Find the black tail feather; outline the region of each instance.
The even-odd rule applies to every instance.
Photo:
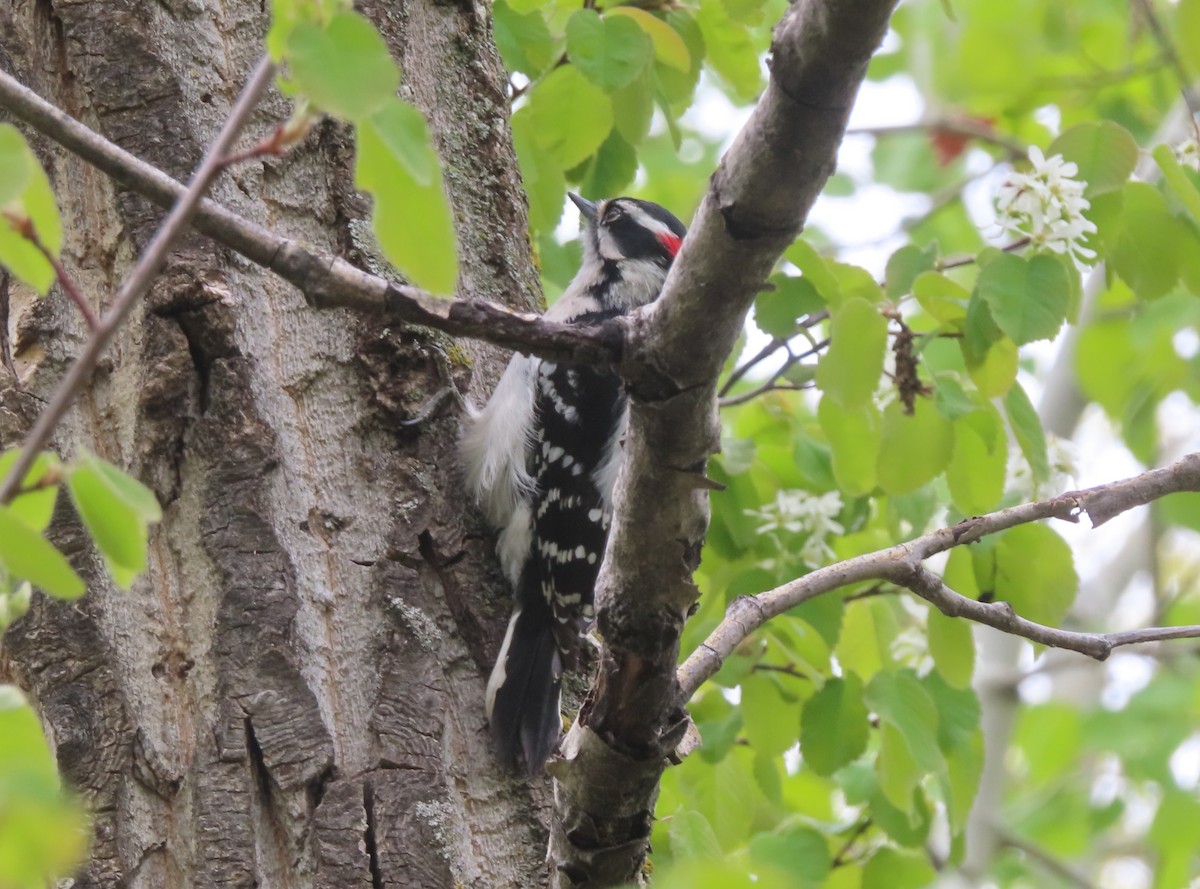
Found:
[[[500,759],[515,766],[519,754],[523,754],[529,773],[538,774],[557,745],[561,731],[560,694],[562,663],[554,633],[553,617],[548,607],[538,608],[536,602],[515,610],[488,686],[490,727]]]

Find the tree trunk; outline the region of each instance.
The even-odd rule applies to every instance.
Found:
[[[431,332],[338,311],[315,312],[288,286],[195,234],[186,239],[107,357],[55,443],[65,458],[84,447],[128,469],[154,489],[164,507],[164,522],[151,533],[149,570],[127,593],[115,589],[69,507],[61,508],[51,534],[89,581],[89,594],[77,604],[40,599],[6,637],[0,672],[27,690],[42,714],[66,780],[86,798],[96,820],[92,856],[76,886],[477,887],[543,884],[546,797],[495,770],[483,715],[482,686],[510,604],[486,531],[465,504],[454,454],[458,422],[452,399],[415,427],[402,424],[449,383],[478,397],[489,389],[504,357],[493,351],[462,348]],[[117,144],[185,180],[253,67],[268,23],[259,1],[0,0],[0,66]],[[462,249],[461,293],[529,308],[539,299],[510,134],[504,72],[493,47],[486,4],[362,4],[392,44],[405,72],[405,95],[426,110],[443,156]],[[352,187],[349,132],[325,122],[288,158],[243,165],[219,178],[212,197],[286,235],[370,264],[367,208]],[[29,133],[51,175],[66,227],[65,263],[97,307],[104,307],[162,215],[64,151]],[[82,319],[59,291],[40,303],[14,286],[9,329],[22,384],[0,367],[0,446],[16,446],[86,335]],[[246,140],[261,138],[291,110],[273,93],[254,119]]]

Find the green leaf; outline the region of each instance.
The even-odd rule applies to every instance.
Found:
[[[862,877],[862,889],[919,889],[935,884],[938,875],[924,855],[899,851],[888,847],[883,847],[876,851],[864,869]]]
[[[372,224],[377,241],[386,258],[416,284],[435,293],[446,294],[453,292],[458,273],[455,236],[449,208],[443,191],[440,169],[421,120],[411,114],[411,109],[394,99],[395,105],[364,121],[357,127],[356,185],[372,194],[374,201]],[[428,181],[423,183],[414,176],[410,168],[428,172]],[[408,130],[407,135],[400,139],[400,129]]]
[[[826,260],[808,240],[801,238],[793,242],[785,251],[785,259],[795,265],[804,277],[809,280],[824,301],[830,304],[841,304],[840,284],[830,265]]]
[[[631,83],[649,64],[653,54],[653,45],[650,38],[633,19],[624,15],[602,17],[593,10],[584,8],[576,11],[566,23],[567,50],[571,63],[593,83],[606,91],[616,90]]]
[[[566,184],[562,167],[551,155],[540,147],[533,135],[534,124],[529,108],[525,107],[514,113],[511,122],[515,148],[523,182],[530,204],[530,225],[535,231],[552,232],[561,218],[566,198]]]
[[[964,320],[967,314],[967,303],[970,294],[962,286],[939,272],[928,271],[919,274],[912,284],[912,291],[919,304],[935,319],[944,323],[955,323]]]
[[[58,883],[81,865],[87,848],[88,825],[81,809],[67,798],[61,788],[54,757],[44,736],[36,713],[14,686],[0,684],[0,801],[0,886],[24,889],[37,889]]]
[[[831,868],[831,858],[827,843],[822,834],[811,828],[798,825],[791,825],[770,833],[760,833],[751,838],[749,845],[750,861],[758,868],[768,868],[776,874],[787,877],[789,886],[793,886],[797,889],[820,889]]]
[[[162,516],[161,508],[153,492],[146,486],[114,465],[95,456],[88,456],[88,460],[91,465],[100,475],[115,495],[134,511],[144,523],[160,522]]]
[[[39,454],[18,489],[30,489],[25,493],[17,494],[8,505],[14,515],[40,534],[49,525],[57,497],[58,487],[57,483],[34,489],[50,472],[58,473],[60,465],[56,457],[48,452]],[[17,448],[0,455],[0,480],[5,479],[21,453]]]
[[[416,183],[424,188],[431,185],[439,165],[437,156],[431,145],[425,119],[419,110],[404,101],[397,99],[389,101],[379,110],[371,116],[370,123],[389,155],[402,165]]]
[[[612,93],[611,98],[614,120],[614,128],[628,142],[633,145],[640,145],[648,134],[653,119],[655,78],[653,68],[647,67],[643,73],[628,85]]]
[[[1060,153],[1066,161],[1076,163],[1080,169],[1077,178],[1087,183],[1086,195],[1090,197],[1118,189],[1130,178],[1139,159],[1139,149],[1135,139],[1125,128],[1109,120],[1097,120],[1080,123],[1066,130],[1053,141],[1045,152],[1047,158]]]
[[[534,10],[524,14],[518,13],[504,0],[496,0],[493,6],[495,42],[506,67],[511,71],[519,71],[534,79],[547,68],[553,60],[554,40],[540,10]]]
[[[932,606],[927,617],[927,629],[929,650],[938,671],[950,686],[957,688],[969,688],[973,674],[975,659],[975,649],[971,623],[965,619],[948,617]]]
[[[586,160],[600,148],[613,126],[612,102],[603,90],[593,85],[574,65],[565,65],[557,68],[544,77],[529,93],[530,133],[539,146],[564,169],[571,169]]]
[[[669,816],[668,832],[673,856],[679,859],[720,859],[722,854],[720,845],[709,821],[701,812],[694,810],[683,810]]]
[[[642,9],[631,6],[619,6],[605,11],[607,16],[627,16],[633,19],[652,40],[655,56],[658,61],[681,72],[689,72],[692,64],[691,54],[682,36],[665,21]]]
[[[1070,548],[1060,536],[1047,526],[1039,524],[1028,524],[1011,528],[1001,534],[995,550],[996,566],[995,591],[997,599],[1008,602],[1020,616],[1036,622],[1052,626],[1058,625],[1073,601],[1078,590],[1078,580]]]
[[[745,733],[748,741],[755,751],[764,755],[781,754],[796,743],[798,736],[797,711],[794,706],[784,701],[775,682],[761,673],[755,673],[745,679],[741,686],[741,706]],[[791,719],[784,717],[790,712],[794,715]]]
[[[937,374],[935,380],[934,405],[946,419],[954,421],[979,409],[979,404],[962,386],[958,374],[950,371],[945,371]]]
[[[1019,384],[1014,384],[1004,396],[1004,406],[1011,428],[1031,471],[1034,480],[1039,483],[1043,483],[1049,478],[1049,467],[1046,437],[1040,419],[1026,392]]]
[[[869,733],[868,712],[862,698],[863,690],[862,680],[853,672],[847,672],[844,677],[833,677],[827,680],[824,686],[806,702],[802,711],[800,741],[804,761],[818,774],[829,775],[856,759],[865,751]]]
[[[635,150],[614,127],[591,161],[581,187],[584,196],[595,199],[605,198],[622,193],[633,180],[637,171],[637,156]]]
[[[1173,288],[1179,277],[1182,236],[1177,220],[1169,210],[1162,194],[1154,187],[1145,183],[1130,182],[1122,189],[1123,201],[1116,246],[1112,253],[1112,265],[1140,299],[1154,299],[1166,294]]]
[[[19,519],[10,507],[0,506],[0,564],[14,577],[26,580],[53,596],[60,598],[77,598],[85,592],[84,583],[71,567],[64,556],[34,530]]]
[[[930,481],[946,468],[954,449],[954,427],[936,409],[928,399],[918,398],[915,403],[913,416],[906,415],[902,404],[896,400],[884,410],[878,469],[878,484],[889,495],[899,495],[913,491]]]
[[[944,754],[969,744],[980,727],[981,711],[978,699],[973,689],[953,687],[944,680],[939,672],[931,672],[919,680],[936,705],[938,713],[938,743]]]
[[[997,412],[988,403],[985,408],[963,416],[953,424],[954,436],[953,453],[946,471],[946,475],[952,501],[959,511],[968,516],[985,513],[994,508],[1003,495],[1007,474],[1007,441]]]
[[[1053,339],[1065,321],[1070,299],[1070,282],[1063,264],[1052,256],[1036,255],[1029,260],[1010,254],[1003,254],[982,268],[976,286],[981,297],[986,301],[998,327],[1018,345],[1041,339]]]
[[[864,694],[865,703],[879,716],[881,721],[895,728],[904,742],[915,763],[928,772],[938,771],[944,763],[937,741],[938,715],[936,704],[911,670],[877,672],[868,685]]]
[[[12,167],[0,175],[0,192],[9,195],[8,199],[0,202],[0,209],[18,220],[32,224],[38,239],[50,254],[56,257],[60,256],[63,239],[62,224],[49,181],[40,164],[18,131],[9,124],[0,124],[0,161]],[[46,295],[56,278],[54,268],[37,247],[18,232],[4,215],[0,215],[0,264],[8,268],[14,276],[31,286],[41,295]]]
[[[822,357],[817,370],[817,384],[825,394],[846,409],[860,408],[869,402],[878,386],[882,372],[887,341],[887,321],[873,304],[862,298],[851,298],[831,312],[829,351]]]
[[[12,124],[0,124],[0,207],[20,199],[30,183],[33,157],[24,138]]]
[[[400,82],[400,73],[381,36],[372,24],[362,16],[349,10],[334,15],[324,28],[309,22],[298,24],[291,34],[288,50],[290,72],[297,85],[316,107],[355,123],[361,123],[394,99]]]
[[[818,410],[818,420],[831,448],[833,472],[839,486],[848,496],[862,496],[871,492],[876,486],[878,458],[882,434],[880,413],[873,404],[867,403],[858,408],[846,410],[831,397],[822,397]]]
[[[885,723],[880,728],[879,752],[876,761],[876,769],[879,787],[885,798],[901,812],[911,816],[914,803],[914,793],[924,777],[925,771],[915,760],[902,734],[892,725]]]
[[[761,88],[762,77],[756,51],[745,26],[731,19],[722,0],[701,0],[696,19],[703,34],[708,63],[733,89],[737,98],[747,102],[754,99]]]
[[[1177,7],[1175,27],[1172,32],[1172,44],[1185,60],[1185,62],[1191,70],[1200,69],[1200,0],[1180,0]]]
[[[930,273],[936,263],[936,248],[923,249],[911,244],[897,250],[888,260],[885,273],[886,293],[889,299],[896,300],[911,292],[916,279],[924,273]]]
[[[946,754],[947,770],[944,779],[944,797],[946,801],[951,829],[954,834],[960,834],[965,828],[978,788],[984,762],[984,741],[982,731],[975,730],[965,742],[957,746]]]
[[[1002,337],[991,345],[979,359],[966,354],[965,342],[963,349],[969,375],[981,394],[989,398],[999,397],[1005,394],[1015,382],[1018,363],[1018,350],[1016,345],[1010,338]]]
[[[823,309],[824,305],[819,294],[807,278],[775,274],[769,279],[774,288],[767,290],[757,296],[754,312],[755,324],[767,334],[785,341],[796,333],[798,319]]]
[[[89,455],[68,470],[67,487],[76,509],[119,585],[127,587],[135,576],[145,570],[147,562],[147,529],[139,511],[127,503],[119,490],[109,483],[108,478],[99,468],[97,460]]]
[[[1153,150],[1153,155],[1172,193],[1186,209],[1194,222],[1200,225],[1200,192],[1183,169],[1170,146],[1161,143]]]
[[[876,597],[846,602],[842,631],[836,650],[837,657],[844,670],[866,678],[874,677],[883,669],[891,667],[893,663],[890,647],[898,631],[895,618],[888,605]]]

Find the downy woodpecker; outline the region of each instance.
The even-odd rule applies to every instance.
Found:
[[[627,422],[627,399],[616,373],[583,365],[560,364],[515,354],[485,408],[471,413],[461,442],[469,487],[490,521],[500,530],[497,546],[501,565],[514,587],[514,610],[486,691],[487,714],[500,757],[511,765],[522,752],[529,771],[536,774],[557,745],[561,728],[560,687],[563,668],[574,666],[582,636],[593,616],[593,589],[604,554],[612,510],[611,494],[623,456],[622,442]],[[597,323],[649,303],[657,298],[687,229],[676,217],[659,205],[625,197],[594,203],[570,194],[583,217],[581,268],[563,295],[546,314],[546,319],[579,324]]]

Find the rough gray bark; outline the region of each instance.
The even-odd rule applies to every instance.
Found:
[[[67,782],[82,791],[97,814],[93,856],[76,886],[512,886],[542,882],[544,799],[493,770],[482,712],[482,675],[507,612],[507,590],[490,571],[489,540],[462,510],[461,484],[452,457],[457,421],[446,412],[416,429],[400,425],[452,376],[460,388],[488,389],[501,357],[482,348],[467,354],[427,331],[336,311],[313,313],[294,289],[196,234],[186,240],[103,364],[55,444],[62,454],[86,446],[151,484],[164,506],[164,522],[152,535],[149,572],[126,594],[113,589],[68,508],[56,518],[53,537],[89,579],[89,596],[75,604],[40,600],[6,637],[0,672],[28,689],[44,718]],[[267,22],[258,3],[0,0],[0,66],[128,151],[185,180],[259,54]],[[507,121],[504,75],[491,44],[486,5],[364,4],[396,49],[413,100],[427,109],[443,155],[456,159],[446,174],[462,245],[463,292],[527,309],[538,299]],[[212,196],[255,222],[364,263],[365,208],[350,183],[348,134],[327,123],[289,158],[246,165],[219,180]],[[32,136],[54,181],[67,230],[65,262],[86,292],[102,305],[151,234],[162,212],[63,151]],[[80,320],[59,293],[40,303],[13,287],[11,325],[22,388],[0,369],[0,446],[16,445],[86,334]],[[262,107],[251,133],[262,136],[288,109],[277,94]]]
[[[604,641],[596,680],[554,768],[556,817],[552,825],[550,858],[558,867],[551,884],[558,889],[607,886],[640,879],[659,779],[687,730],[686,700],[676,675],[681,629],[699,593],[693,580],[708,522],[706,460],[718,449],[717,378],[754,300],[784,249],[798,235],[809,210],[835,165],[836,151],[869,60],[883,36],[896,0],[799,0],[784,15],[773,34],[771,79],[755,110],[715,172],[659,300],[633,316],[621,369],[632,397],[625,460],[615,490],[613,529],[597,586],[597,622]]]

